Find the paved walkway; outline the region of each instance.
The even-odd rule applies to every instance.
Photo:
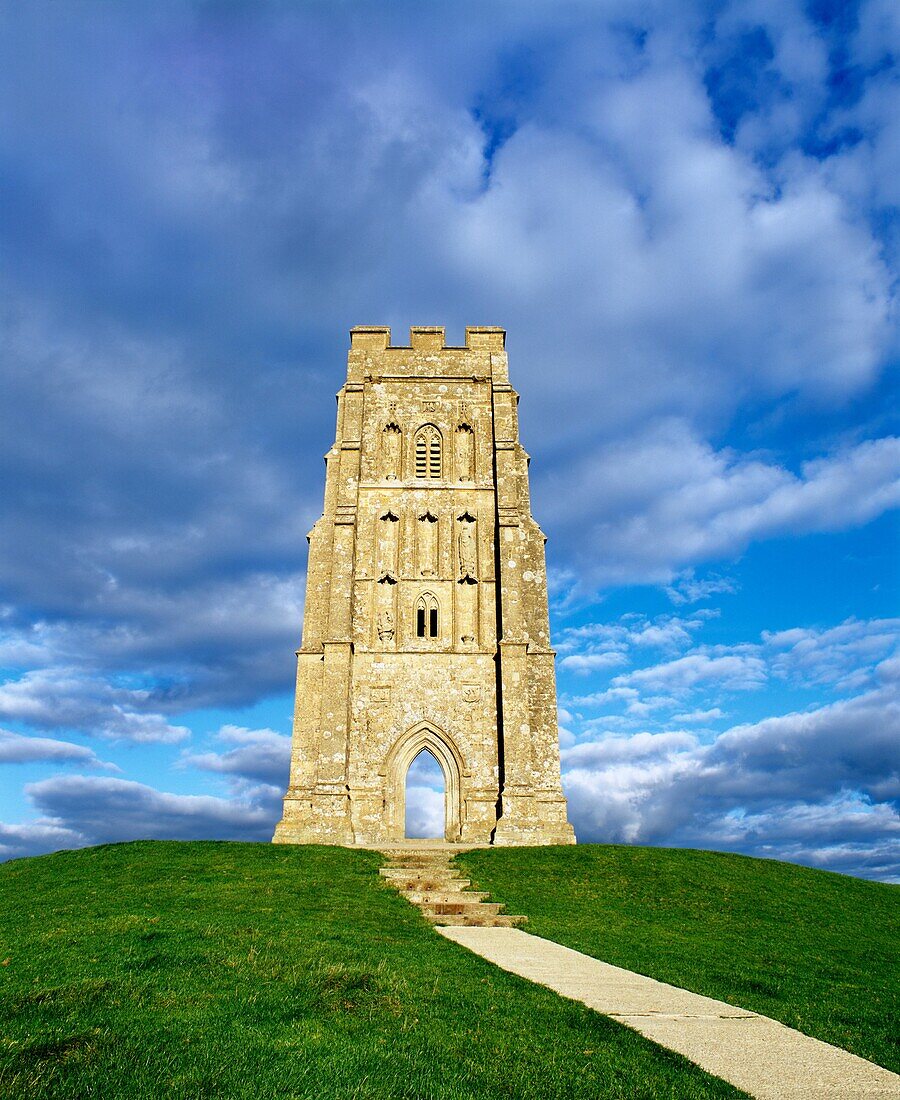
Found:
[[[659,1044],[681,1054],[710,1073],[729,1082],[759,1100],[877,1100],[900,1097],[900,1075],[757,1014],[624,970],[515,928],[439,927],[438,932],[508,971],[545,986],[621,1022]]]

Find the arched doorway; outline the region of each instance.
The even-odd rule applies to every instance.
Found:
[[[446,786],[443,772],[436,758],[427,748],[422,748],[408,768],[405,785],[405,838],[410,839],[444,839],[446,826]]]
[[[461,827],[461,783],[463,772],[462,759],[452,738],[430,722],[421,722],[401,736],[388,753],[383,772],[385,783],[385,818],[389,835],[396,840],[406,839],[406,782],[410,767],[424,749],[437,763],[443,775],[445,812],[443,838],[452,841],[459,840]]]

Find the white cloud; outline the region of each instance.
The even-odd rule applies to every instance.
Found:
[[[671,585],[666,587],[666,593],[675,605],[704,601],[713,595],[722,594],[734,594],[738,589],[736,582],[731,578],[716,576],[712,576],[702,579],[694,579],[694,569],[684,571]]]
[[[718,707],[714,707],[706,710],[701,709],[675,714],[672,717],[672,721],[685,725],[691,725],[702,724],[718,720],[726,716],[724,712]]]
[[[218,740],[238,746],[224,752],[212,752],[184,754],[178,763],[183,767],[194,767],[204,770],[269,784],[282,792],[287,787],[291,750],[291,737],[269,729],[254,730],[230,725],[222,726],[215,736]]]
[[[689,692],[701,686],[706,687],[712,686],[725,691],[744,691],[757,689],[764,684],[767,674],[765,663],[760,657],[748,654],[731,654],[720,656],[712,656],[706,653],[698,652],[664,663],[630,672],[616,677],[613,682],[615,686],[624,687],[636,686],[646,689],[664,689],[677,695]]]
[[[772,855],[856,873],[900,877],[900,819],[896,806],[900,796],[900,701],[886,668],[881,686],[865,694],[817,708],[732,727],[708,745],[684,731],[606,737],[562,749],[564,779],[574,825],[581,840],[731,848],[759,855]]]
[[[433,756],[426,750],[419,753],[410,766],[406,779],[406,835],[410,837],[443,837],[445,829],[445,781],[439,765]]]
[[[116,765],[100,760],[91,749],[71,742],[39,737],[28,736],[0,729],[0,763],[71,763],[99,767],[109,770],[119,770]]]
[[[75,670],[60,668],[36,670],[0,686],[0,715],[43,728],[58,729],[75,729],[112,740],[124,740],[139,743],[174,743],[190,737],[188,727],[171,725],[162,715],[146,708],[151,695],[148,690],[119,687],[97,677],[86,676]]]
[[[431,787],[409,784],[406,791],[406,837],[443,838],[445,829],[445,795]]]
[[[31,856],[64,849],[84,847],[87,843],[81,834],[65,827],[48,821],[37,821],[23,824],[7,824],[0,821],[0,860]]]
[[[252,798],[228,799],[205,795],[185,795],[163,792],[143,784],[121,779],[78,776],[58,776],[26,785],[25,791],[42,816],[37,825],[41,828],[62,830],[70,839],[78,838],[77,846],[137,839],[231,839],[264,841],[271,838],[280,803],[270,798],[261,802]]]
[[[560,666],[580,674],[586,674],[599,670],[622,666],[628,663],[624,654],[615,650],[597,653],[574,654],[564,657],[560,662]]]
[[[832,685],[840,690],[857,689],[869,680],[875,666],[900,649],[900,618],[872,620],[849,619],[837,626],[828,629],[796,628],[779,632],[763,632],[763,641],[773,672],[795,683],[810,685]]]
[[[891,437],[867,442],[803,464],[799,475],[775,463],[717,450],[700,441],[682,421],[666,421],[629,440],[601,447],[566,474],[547,476],[543,494],[550,521],[566,530],[576,521],[581,525],[580,556],[585,584],[641,582],[668,583],[676,571],[694,563],[734,557],[755,540],[790,534],[839,530],[861,524],[900,504],[900,439]]]

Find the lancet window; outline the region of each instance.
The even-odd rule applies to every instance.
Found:
[[[439,611],[437,599],[430,593],[425,593],[418,598],[416,605],[416,636],[422,638],[437,638],[439,633]]]
[[[428,424],[420,428],[415,437],[415,471],[417,479],[440,479],[442,475],[442,441],[440,433],[434,425]]]

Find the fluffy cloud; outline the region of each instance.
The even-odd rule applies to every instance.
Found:
[[[900,618],[864,621],[852,619],[830,629],[798,628],[777,632],[764,632],[763,639],[774,673],[792,681],[813,685],[832,685],[841,690],[857,689],[869,679],[875,666],[900,649]]]
[[[604,652],[580,654],[572,654],[564,657],[560,662],[560,666],[580,674],[586,674],[600,670],[620,666],[627,663],[627,658],[623,653],[613,650]]]
[[[615,623],[591,623],[562,630],[559,635],[558,650],[563,656],[559,663],[561,669],[584,675],[627,665],[635,656],[635,650],[660,650],[664,652],[676,652],[690,646],[693,641],[693,634],[718,613],[705,608],[689,619],[664,614],[653,619],[636,613],[628,613]],[[622,677],[617,677],[615,682],[618,686],[626,682]]]
[[[706,653],[694,653],[674,660],[621,675],[614,678],[614,685],[618,687],[638,686],[643,689],[658,690],[662,689],[677,695],[688,693],[700,686],[713,685],[725,691],[753,690],[760,687],[766,679],[767,671],[764,661],[755,655],[739,654],[712,656]]]
[[[70,848],[84,847],[88,842],[80,834],[63,826],[44,821],[38,821],[19,825],[12,825],[0,822],[0,860],[24,857]]]
[[[114,10],[50,36],[39,74],[14,40],[55,13],[31,7],[7,38],[3,56],[5,77],[34,92],[4,138],[9,187],[0,229],[9,256],[3,355],[10,376],[1,449],[14,537],[0,543],[7,589],[26,621],[77,622],[97,647],[105,632],[138,639],[183,639],[174,649],[191,665],[214,633],[234,661],[241,636],[204,619],[203,609],[225,605],[231,621],[256,588],[277,587],[300,564],[303,532],[319,504],[318,456],[328,444],[330,395],[339,381],[348,322],[438,317],[457,327],[485,314],[508,323],[529,446],[540,448],[547,478],[535,486],[539,512],[553,518],[559,562],[591,572],[579,554],[586,522],[599,579],[667,578],[686,564],[719,557],[772,530],[810,526],[823,499],[835,525],[859,522],[886,506],[884,442],[804,472],[797,492],[786,469],[709,448],[703,433],[727,420],[739,399],[798,392],[827,396],[865,390],[886,362],[891,280],[872,226],[844,194],[843,178],[807,156],[769,165],[747,141],[724,140],[712,72],[726,69],[746,25],[762,27],[790,102],[817,98],[829,52],[824,34],[796,5],[784,16],[730,5],[711,23],[701,6],[635,13],[627,3],[603,7],[479,13],[477,43],[464,20],[439,20],[443,59],[426,61],[406,44],[428,37],[434,15],[373,17],[361,38],[352,15],[261,7],[224,17],[196,8],[144,16],[146,33],[135,34],[135,15]],[[642,467],[697,474],[652,495],[678,495],[685,509],[671,526],[660,502],[631,517],[618,515],[608,488]],[[261,663],[222,680],[259,696]],[[681,426],[653,444],[638,426],[666,416]],[[273,605],[254,619],[286,632]],[[574,455],[584,496],[569,491]],[[754,93],[747,100],[768,117],[775,108]],[[523,67],[513,96],[505,65]],[[867,129],[876,145],[884,127],[875,119]]]
[[[826,706],[733,727],[707,745],[688,732],[644,733],[629,737],[611,736],[562,749],[564,780],[577,833],[582,840],[717,847],[785,858],[860,874],[900,876],[900,704],[890,666],[882,672],[883,685],[870,692]]]
[[[581,584],[671,581],[674,571],[695,563],[736,556],[752,541],[783,535],[838,530],[865,522],[900,503],[900,438],[876,439],[803,464],[798,475],[778,464],[714,449],[697,438],[682,421],[666,421],[626,441],[601,447],[565,476],[546,474],[543,495],[550,522],[564,530],[588,517],[588,530],[582,530]]]
[[[91,749],[71,742],[39,737],[27,736],[0,729],[0,763],[70,763],[118,770],[115,765],[101,761]]]
[[[177,743],[187,735],[177,716],[204,707],[243,706],[290,687],[302,612],[303,537],[321,502],[321,455],[328,445],[350,323],[444,321],[455,339],[467,322],[506,323],[525,442],[535,455],[534,507],[553,537],[554,584],[585,593],[610,583],[661,582],[679,607],[738,584],[694,569],[734,558],[756,539],[860,526],[897,503],[898,442],[865,406],[896,354],[898,126],[896,72],[899,24],[888,0],[869,0],[844,39],[800,4],[645,5],[609,3],[463,7],[453,19],[429,9],[325,10],[277,5],[100,7],[79,19],[40,2],[24,6],[0,41],[0,73],[19,108],[3,128],[0,240],[4,255],[0,347],[7,383],[0,412],[4,523],[0,527],[1,713],[42,730],[71,729],[136,742]],[[862,690],[886,650],[880,640],[804,635],[734,652],[689,649],[700,626],[688,617],[634,621],[561,647],[563,670],[622,672],[613,685],[584,697],[621,703],[632,722],[671,703],[686,726],[712,718],[716,705],[681,698],[702,690],[749,690],[765,677]],[[188,758],[191,766],[231,778],[238,806],[268,799],[285,764],[286,742],[274,731],[244,731]],[[177,818],[175,795],[134,796]],[[642,649],[667,658],[649,669],[624,670]],[[812,460],[797,439],[823,438]],[[69,836],[69,826],[48,824],[41,836]],[[437,34],[440,56],[417,47]],[[40,33],[40,66],[28,44]]]
[[[59,729],[74,729],[113,740],[124,740],[140,743],[171,743],[181,741],[190,736],[188,727],[172,725],[161,715],[145,708],[151,696],[150,690],[117,687],[103,679],[86,677],[66,669],[47,669],[29,673],[0,687],[0,715],[8,719],[23,721],[40,728]]]
[[[703,579],[695,578],[693,570],[687,570],[665,589],[667,594],[674,604],[678,605],[698,602],[717,594],[731,594],[737,591],[736,582],[731,578],[716,576],[711,576]]]
[[[181,766],[190,767],[271,785],[278,791],[283,792],[287,785],[290,763],[291,737],[269,729],[255,730],[229,725],[221,728],[216,736],[219,741],[238,746],[221,753],[213,752],[185,754],[180,761]]]
[[[422,751],[411,764],[406,781],[406,835],[412,837],[443,837],[445,827],[445,781],[439,765],[430,753]]]
[[[48,830],[58,830],[77,846],[137,839],[209,839],[270,840],[274,824],[273,807],[270,803],[257,803],[250,799],[230,799],[204,795],[178,795],[160,791],[143,784],[121,779],[79,776],[57,776],[26,785],[26,793],[42,816],[35,826],[39,838]]]

